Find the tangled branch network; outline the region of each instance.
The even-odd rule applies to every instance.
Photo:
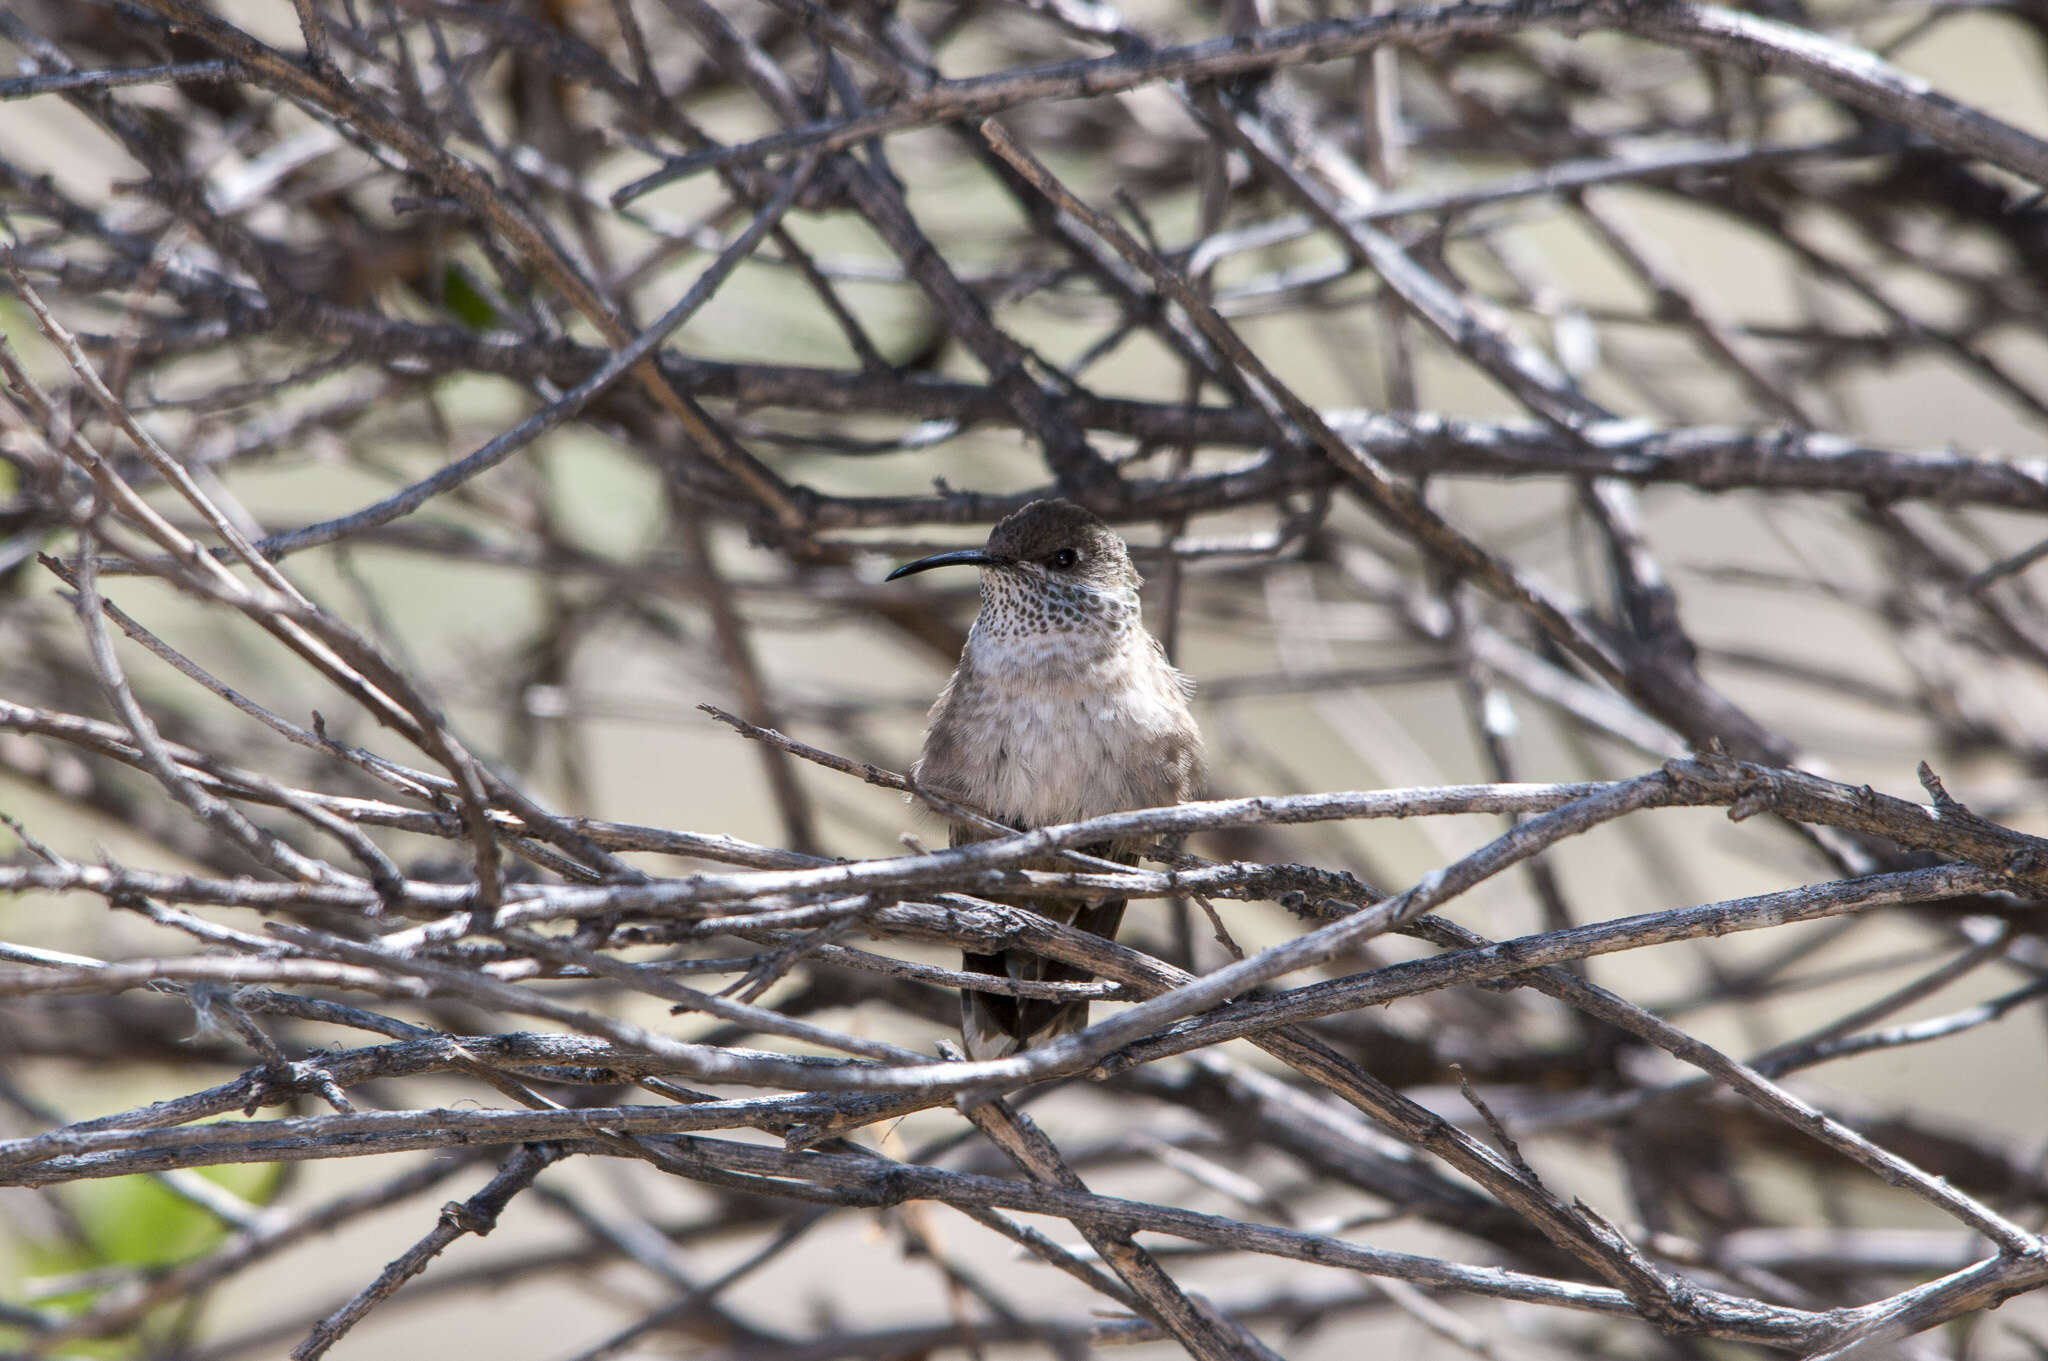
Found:
[[[1204,1357],[2038,1358],[2048,1350],[2048,1092],[2039,1027],[2048,1017],[2048,618],[2028,577],[2047,550],[2048,464],[2019,458],[2048,424],[2047,22],[2026,5],[1570,0],[1359,6],[1087,0],[293,0],[10,0],[0,15],[0,796],[0,1355],[690,1357],[794,1361],[1146,1347]],[[994,519],[1047,494],[1082,502],[1124,533],[1147,577],[1146,619],[1198,686],[1212,797],[932,850],[961,809],[900,774],[973,606],[961,583],[884,585],[888,563],[976,541]],[[955,1044],[960,989],[1093,1004],[1091,1025],[1001,1058],[966,1061]],[[1013,903],[1128,899],[1115,942]],[[960,970],[960,950],[1062,960],[1057,981]]]

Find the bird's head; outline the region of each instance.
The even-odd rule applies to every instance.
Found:
[[[941,553],[906,563],[889,574],[888,581],[942,566],[971,565],[982,568],[985,587],[1004,592],[1040,590],[1059,597],[1083,593],[1133,601],[1141,581],[1122,539],[1095,515],[1074,503],[1057,499],[1034,500],[996,524],[984,548]]]

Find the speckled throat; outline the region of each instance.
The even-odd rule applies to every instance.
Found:
[[[1101,590],[1078,582],[1057,579],[1041,568],[1021,566],[981,572],[981,609],[971,629],[970,649],[978,642],[995,645],[1039,637],[1049,646],[1066,645],[1083,649],[1102,643],[1121,645],[1126,634],[1138,630],[1141,609],[1135,592]]]

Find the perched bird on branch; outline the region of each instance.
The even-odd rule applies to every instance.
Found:
[[[1022,830],[1132,809],[1173,804],[1194,797],[1202,775],[1202,740],[1187,703],[1192,683],[1168,663],[1162,646],[1142,625],[1138,592],[1141,581],[1123,541],[1091,512],[1064,500],[1034,501],[995,525],[984,548],[936,554],[896,568],[889,580],[943,566],[970,565],[980,568],[981,607],[956,668],[931,710],[915,775],[923,785]],[[969,990],[962,993],[963,1035],[972,1058],[997,1057],[1087,1025],[1088,1003]],[[1125,901],[1024,897],[1005,900],[1104,937],[1115,936]],[[1019,951],[964,955],[964,969],[1022,981],[1083,981],[1085,970]],[[1139,842],[1105,842],[1078,848],[1092,855],[1134,864]],[[955,824],[951,845],[988,838],[990,832]],[[1057,858],[1025,865],[1037,869],[1067,869]]]

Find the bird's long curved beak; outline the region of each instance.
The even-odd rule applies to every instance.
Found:
[[[1006,559],[993,556],[980,548],[947,552],[929,556],[901,565],[891,572],[884,580],[889,581],[935,568],[955,565],[996,566],[1006,565]]]

